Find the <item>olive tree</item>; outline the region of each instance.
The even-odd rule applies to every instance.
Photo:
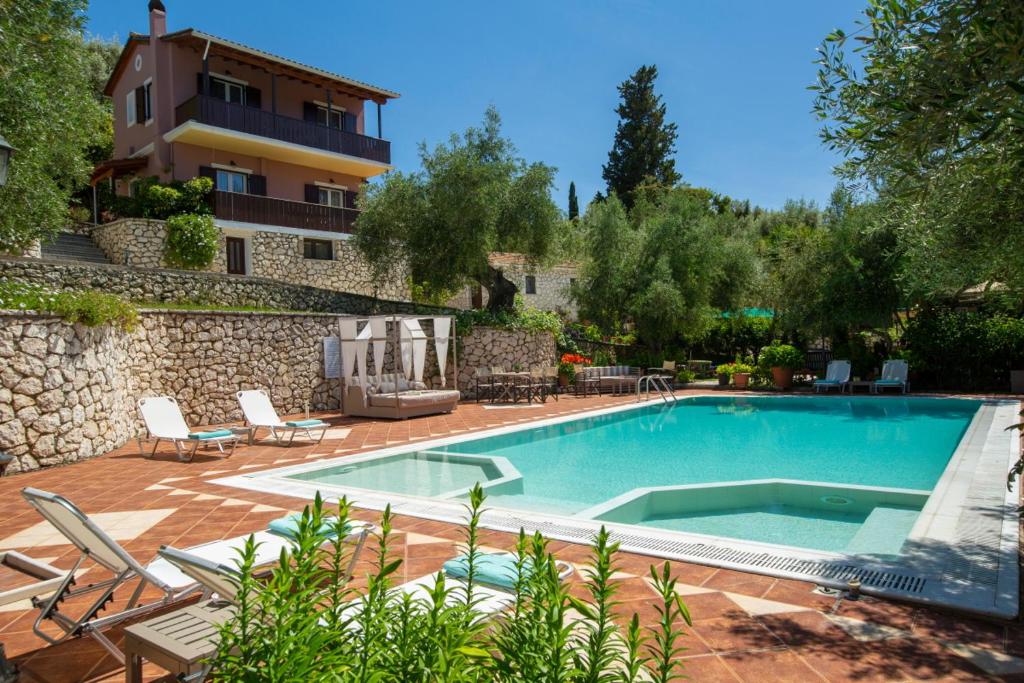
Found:
[[[421,170],[411,173],[391,172],[380,185],[368,187],[360,199],[361,213],[356,225],[355,244],[380,277],[394,276],[397,269],[408,268],[414,283],[430,292],[452,290],[474,281],[489,292],[488,307],[493,311],[512,309],[517,288],[488,258],[491,253],[501,251],[521,253],[534,262],[544,263],[555,255],[562,218],[550,195],[555,169],[541,163],[529,164],[518,157],[511,141],[501,135],[498,111],[488,108],[481,127],[470,127],[462,136],[453,134],[448,142],[429,149],[424,142],[420,148]]]

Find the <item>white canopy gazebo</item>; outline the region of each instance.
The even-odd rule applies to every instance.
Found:
[[[452,411],[459,400],[455,322],[452,316],[384,315],[380,316],[343,318],[339,322],[342,381],[342,409],[345,414],[374,417],[402,418]],[[424,377],[428,345],[432,341],[435,348],[441,388],[434,389],[427,386]],[[447,363],[451,352],[455,389],[445,389]],[[385,362],[389,344],[393,354],[393,372],[385,373]],[[372,346],[373,375],[369,373],[368,360]],[[426,334],[423,323],[430,321],[431,336]]]

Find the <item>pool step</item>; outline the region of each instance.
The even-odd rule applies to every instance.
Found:
[[[877,506],[871,512],[845,548],[845,552],[852,554],[898,555],[906,538],[920,513],[920,510],[892,507]]]

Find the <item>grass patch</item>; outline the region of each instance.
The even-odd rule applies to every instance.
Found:
[[[134,305],[117,296],[97,291],[50,291],[40,286],[14,282],[0,280],[0,309],[31,311],[54,314],[69,322],[82,324],[91,327],[110,325],[126,331],[134,330],[138,324],[138,311]]]

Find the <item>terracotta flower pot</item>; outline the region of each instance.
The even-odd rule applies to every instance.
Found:
[[[785,390],[792,388],[794,371],[792,368],[772,367],[771,370],[773,377],[773,383],[778,389]]]
[[[568,374],[560,371],[558,378],[558,382],[560,387],[565,387],[569,386],[570,382],[570,378]]]
[[[743,389],[748,387],[750,375],[749,373],[736,373],[732,375],[733,382],[735,387],[739,389]]]

